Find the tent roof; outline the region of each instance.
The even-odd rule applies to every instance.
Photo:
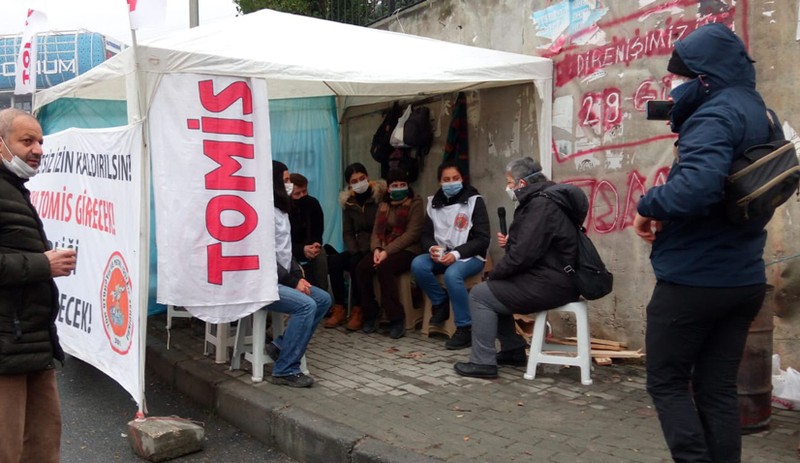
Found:
[[[330,95],[362,98],[348,99],[346,105],[370,102],[387,98],[399,98],[546,80],[552,79],[552,61],[545,58],[479,48],[410,35],[356,26],[268,10],[260,11],[159,37],[140,44],[138,52],[139,69],[152,74],[185,72],[263,78],[267,79],[270,98],[286,98]],[[125,75],[133,72],[133,49],[127,50],[79,77],[37,94],[37,107],[61,97],[125,99]]]

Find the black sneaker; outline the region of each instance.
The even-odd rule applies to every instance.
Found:
[[[376,331],[377,327],[376,320],[372,319],[373,320],[364,320],[363,323],[362,332],[366,334],[374,333]]]
[[[432,315],[429,320],[429,324],[437,326],[442,325],[445,321],[449,319],[450,313],[450,307],[449,300],[445,298],[445,301],[441,303],[432,306]]]
[[[496,355],[497,364],[502,365],[522,367],[526,366],[528,360],[525,351],[525,347],[522,347],[514,349],[501,351]]]
[[[390,322],[390,327],[389,334],[390,338],[394,339],[398,339],[405,336],[406,331],[404,326],[405,322],[404,320],[399,320],[401,321],[396,321]]]
[[[272,362],[277,362],[278,359],[280,354],[280,350],[274,343],[270,342],[268,342],[265,346],[265,351],[268,356],[274,361]]]
[[[466,348],[471,347],[471,329],[470,325],[465,327],[458,327],[454,334],[445,344],[446,349],[451,350],[457,350]]]
[[[273,384],[280,385],[284,385],[297,388],[307,388],[313,386],[314,380],[312,377],[301,372],[293,375],[285,376],[268,376],[267,380]]]

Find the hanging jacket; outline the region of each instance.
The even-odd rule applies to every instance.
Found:
[[[676,98],[671,117],[672,130],[679,135],[676,160],[673,164],[665,184],[651,189],[640,199],[637,209],[640,215],[662,221],[662,230],[657,233],[650,256],[657,280],[676,284],[712,287],[734,287],[766,283],[765,266],[762,258],[766,237],[764,228],[770,217],[740,225],[732,224],[726,219],[722,203],[725,183],[732,161],[750,146],[767,142],[769,133],[765,104],[755,88],[755,70],[741,40],[722,24],[710,24],[700,28],[683,40],[676,42],[675,49],[689,69],[701,76],[685,84],[685,92]]]
[[[575,264],[577,253],[577,231],[573,220],[580,224],[585,220],[588,210],[588,201],[583,191],[572,185],[558,185],[549,181],[530,184],[515,191],[519,204],[514,213],[514,218],[509,228],[504,256],[495,265],[489,276],[488,286],[496,298],[515,313],[530,313],[554,308],[578,300],[578,293],[572,278],[564,270],[566,263]],[[538,194],[546,190],[550,199]],[[564,213],[560,207],[570,210],[570,216]]]
[[[379,180],[370,182],[371,195],[363,205],[359,205],[352,190],[342,191],[339,196],[339,202],[343,209],[342,226],[345,249],[351,253],[362,252],[370,252],[370,241],[378,205],[381,201],[387,189],[385,181]]]
[[[51,274],[50,263],[44,252],[49,249],[42,223],[30,200],[30,193],[24,186],[25,181],[8,171],[4,165],[0,165],[0,375],[21,374],[55,368],[53,358],[63,362],[64,355],[58,341],[55,322],[59,310],[58,291]]]
[[[448,199],[440,187],[433,196],[429,197],[425,222],[421,242],[423,253],[435,245],[446,247],[448,251],[457,251],[462,259],[467,259],[471,257],[478,257],[485,260],[487,250],[490,243],[490,223],[484,200],[475,188],[470,185],[464,185],[462,189],[456,196]],[[449,243],[455,239],[458,243]],[[471,215],[467,212],[471,207]]]

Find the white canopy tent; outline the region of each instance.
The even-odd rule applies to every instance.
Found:
[[[268,10],[261,11],[152,39],[111,59],[81,76],[37,94],[35,103],[38,108],[60,98],[128,100],[129,114],[137,114],[135,88],[133,76],[138,67],[143,94],[137,100],[144,102],[144,115],[161,76],[168,73],[191,73],[261,78],[266,80],[270,99],[324,96],[336,96],[340,114],[348,107],[398,99],[411,99],[429,95],[534,82],[537,93],[538,142],[541,162],[546,173],[551,174],[552,61],[544,58],[485,49],[403,34],[327,21]]]

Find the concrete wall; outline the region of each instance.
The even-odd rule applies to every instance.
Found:
[[[759,88],[769,105],[784,119],[787,128],[800,126],[795,80],[800,45],[795,38],[798,6],[796,1],[773,2],[705,0],[571,0],[431,0],[387,20],[375,27],[470,45],[553,58],[556,67],[555,76],[553,129],[557,152],[545,153],[553,158],[553,179],[583,187],[592,202],[586,226],[615,276],[616,290],[611,296],[591,304],[594,336],[626,341],[634,348],[643,346],[645,309],[654,281],[648,258],[649,246],[634,236],[631,225],[639,195],[664,182],[672,159],[673,135],[663,123],[644,120],[645,101],[667,97],[669,86],[667,63],[673,42],[708,21],[726,22],[744,39],[757,63]],[[499,206],[511,207],[503,192],[502,169],[507,160],[524,155],[537,155],[532,85],[469,93],[470,153],[475,185],[486,195],[491,212]],[[768,278],[776,287],[775,350],[783,355],[785,365],[800,366],[800,346],[796,319],[800,317],[800,257],[769,265]],[[779,210],[769,227],[770,236],[765,258],[768,263],[800,252],[796,223],[800,204],[793,200]],[[372,162],[370,171],[379,172],[368,156],[369,139],[380,122],[379,113],[345,120],[346,159]],[[446,95],[430,105],[436,120],[437,137],[418,188],[427,195],[436,187],[435,174],[455,95]]]

